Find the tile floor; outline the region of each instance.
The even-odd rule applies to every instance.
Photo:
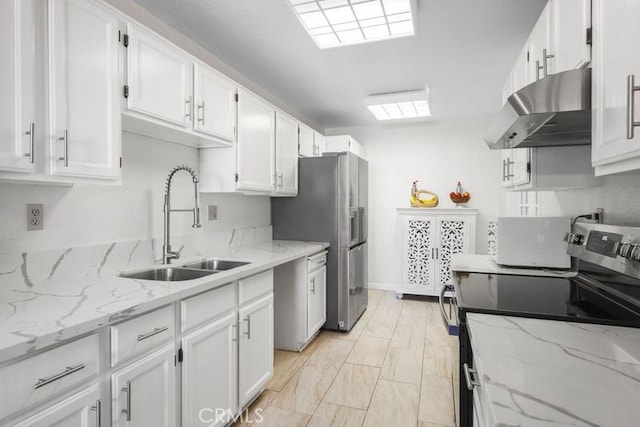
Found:
[[[369,308],[349,333],[323,331],[300,353],[276,350],[274,375],[261,395],[250,407],[244,423],[235,423],[237,427],[250,425],[253,419],[256,426],[311,426],[315,427],[328,426],[350,427],[391,426],[433,427],[454,425],[453,395],[451,385],[452,351],[455,338],[448,335],[441,321],[437,302],[428,299],[406,297],[402,300],[395,299],[395,293],[369,290]],[[256,416],[256,409],[261,409],[261,417]]]

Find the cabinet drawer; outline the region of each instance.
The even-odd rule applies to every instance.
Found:
[[[234,309],[236,304],[236,288],[235,284],[229,284],[221,287],[181,301],[181,331],[183,332],[188,330],[209,320],[211,320]]]
[[[239,304],[241,305],[259,296],[273,291],[273,270],[269,270],[244,279],[239,280]]]
[[[324,251],[317,254],[308,257],[307,260],[307,271],[310,272],[315,270],[321,267],[326,264],[326,261],[327,251]]]
[[[151,349],[169,341],[174,339],[175,331],[175,322],[174,305],[166,307],[124,322],[111,327],[111,358],[112,366],[116,365],[122,361]]]
[[[0,371],[0,402],[0,420],[15,412],[34,405],[54,396],[58,395],[97,375],[99,363],[99,342],[98,335],[94,334],[8,366]]]

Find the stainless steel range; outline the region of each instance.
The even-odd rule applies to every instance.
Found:
[[[443,317],[451,333],[459,333],[459,359],[457,376],[459,388],[459,413],[457,419],[459,426],[471,426],[473,409],[472,388],[465,375],[460,375],[470,366],[473,357],[466,322],[467,313],[481,313],[634,327],[640,327],[640,228],[586,223],[576,223],[571,232],[561,236],[568,244],[567,252],[577,260],[577,273],[572,277],[550,277],[548,272],[541,276],[464,271],[454,271],[452,276],[454,296],[451,301],[453,307],[448,317],[444,305],[444,290],[440,301]]]

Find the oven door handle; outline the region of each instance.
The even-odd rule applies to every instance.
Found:
[[[445,293],[448,291],[454,292],[454,289],[452,285],[443,285],[440,292],[439,297],[439,305],[442,319],[445,326],[449,334],[450,335],[459,336],[458,325],[456,324],[452,324],[451,319],[447,316],[444,304]]]

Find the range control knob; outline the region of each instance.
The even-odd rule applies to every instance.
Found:
[[[566,232],[564,235],[563,240],[571,244],[581,245],[582,244],[584,240],[584,236],[578,233]]]
[[[624,258],[629,259],[636,260],[640,260],[640,245],[627,242],[622,242],[614,245],[614,252],[618,255]]]

